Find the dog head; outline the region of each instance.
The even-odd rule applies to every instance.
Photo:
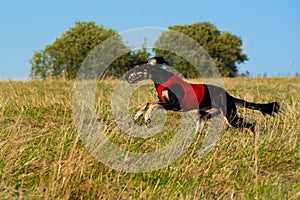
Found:
[[[139,64],[134,68],[127,72],[126,76],[125,77],[129,84],[134,84],[143,80],[149,79],[152,77],[151,73],[154,68],[160,67],[164,65],[164,64],[169,65],[162,57],[155,57],[151,58],[146,61]]]

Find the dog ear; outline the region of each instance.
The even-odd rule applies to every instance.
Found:
[[[162,57],[156,57],[156,61],[161,64],[165,64],[169,66],[171,65]]]
[[[148,60],[148,64],[152,65],[153,66],[158,64],[162,65],[166,65],[170,66],[170,64],[162,57],[153,57]]]

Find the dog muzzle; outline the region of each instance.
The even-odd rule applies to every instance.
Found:
[[[125,77],[128,82],[128,83],[133,84],[134,84],[143,80],[149,79],[151,77],[147,69],[141,70],[131,69],[133,70],[128,71]]]

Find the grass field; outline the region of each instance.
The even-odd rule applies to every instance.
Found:
[[[73,82],[60,82],[40,81],[18,82],[12,81],[0,82],[0,199],[179,199],[300,199],[300,77],[296,78],[246,78],[224,79],[226,89],[234,96],[257,102],[267,102],[276,100],[281,102],[282,112],[274,117],[265,117],[257,111],[239,109],[239,113],[249,121],[257,121],[257,132],[255,136],[247,130],[237,129],[226,127],[222,132],[216,145],[208,155],[203,158],[199,157],[199,151],[204,135],[197,136],[188,150],[175,162],[171,165],[155,171],[144,173],[129,173],[117,171],[106,166],[93,157],[84,146],[78,135],[72,120],[72,92]],[[99,123],[105,126],[117,144],[132,151],[152,151],[166,144],[172,137],[172,129],[178,117],[175,113],[169,112],[165,128],[162,132],[148,139],[132,138],[118,130],[111,115],[111,109],[109,99],[115,81],[100,82],[96,102],[105,107],[106,114],[101,116]],[[152,86],[145,86],[135,93],[137,99],[131,102],[132,114],[136,111],[138,106],[147,100],[157,100]]]

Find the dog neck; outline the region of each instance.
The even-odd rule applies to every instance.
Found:
[[[161,84],[165,82],[171,78],[171,77],[175,75],[174,74],[165,70],[161,68],[155,68],[151,70],[151,79],[155,84],[156,85]]]

